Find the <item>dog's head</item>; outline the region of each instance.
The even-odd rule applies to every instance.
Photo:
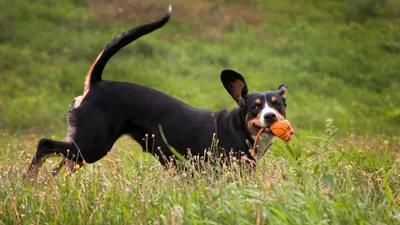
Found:
[[[286,111],[287,85],[283,84],[279,86],[277,91],[270,91],[249,93],[246,83],[242,75],[232,70],[223,70],[221,74],[221,80],[225,88],[232,97],[237,103],[244,117],[244,121],[247,125],[248,131],[255,137],[261,128],[265,128],[263,135],[269,136],[273,136],[273,135],[269,128],[276,121],[286,118]]]

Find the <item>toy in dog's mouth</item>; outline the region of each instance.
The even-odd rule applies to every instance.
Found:
[[[284,119],[283,120],[279,120],[271,124],[269,124],[265,127],[261,126],[256,122],[248,122],[249,129],[251,133],[255,136],[276,136],[285,141],[290,141],[294,131],[289,121]]]
[[[259,134],[265,136],[275,136],[272,132],[270,128],[271,124],[265,127],[260,126],[255,123],[253,123],[251,124],[252,128],[253,129],[255,134]],[[261,130],[261,134],[260,132]]]
[[[276,136],[281,139],[287,142],[291,141],[294,131],[289,121],[284,119],[275,122],[265,127],[262,127],[256,124],[256,122],[249,122],[248,125],[250,129],[250,130],[255,136],[255,138],[253,148],[251,155],[253,156],[257,154],[257,145],[258,141],[261,136]]]

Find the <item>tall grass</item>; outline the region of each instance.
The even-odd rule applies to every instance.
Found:
[[[264,159],[259,162],[255,171],[247,172],[234,166],[227,168],[209,165],[199,170],[166,170],[154,158],[142,153],[130,150],[131,142],[128,138],[120,141],[112,153],[97,163],[85,166],[72,175],[54,177],[50,176],[50,169],[57,160],[46,164],[37,178],[23,184],[21,175],[27,166],[26,161],[31,157],[1,149],[8,155],[0,161],[0,221],[4,224],[173,224],[370,224],[398,224],[400,220],[400,160],[387,142],[374,146],[370,144],[352,144],[348,141],[340,141],[335,138],[335,127],[328,121],[325,134],[321,136],[316,145],[304,146],[307,140],[296,140],[291,145],[278,141]]]

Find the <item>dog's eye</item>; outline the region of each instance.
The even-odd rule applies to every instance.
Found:
[[[261,106],[261,104],[256,104],[252,106],[252,109],[259,109]]]

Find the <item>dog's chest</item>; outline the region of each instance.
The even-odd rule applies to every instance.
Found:
[[[268,136],[269,137],[262,136],[264,137],[260,137],[257,144],[257,152],[255,156],[253,156],[257,161],[262,158],[271,146],[273,144],[275,137],[271,136],[272,137]]]

